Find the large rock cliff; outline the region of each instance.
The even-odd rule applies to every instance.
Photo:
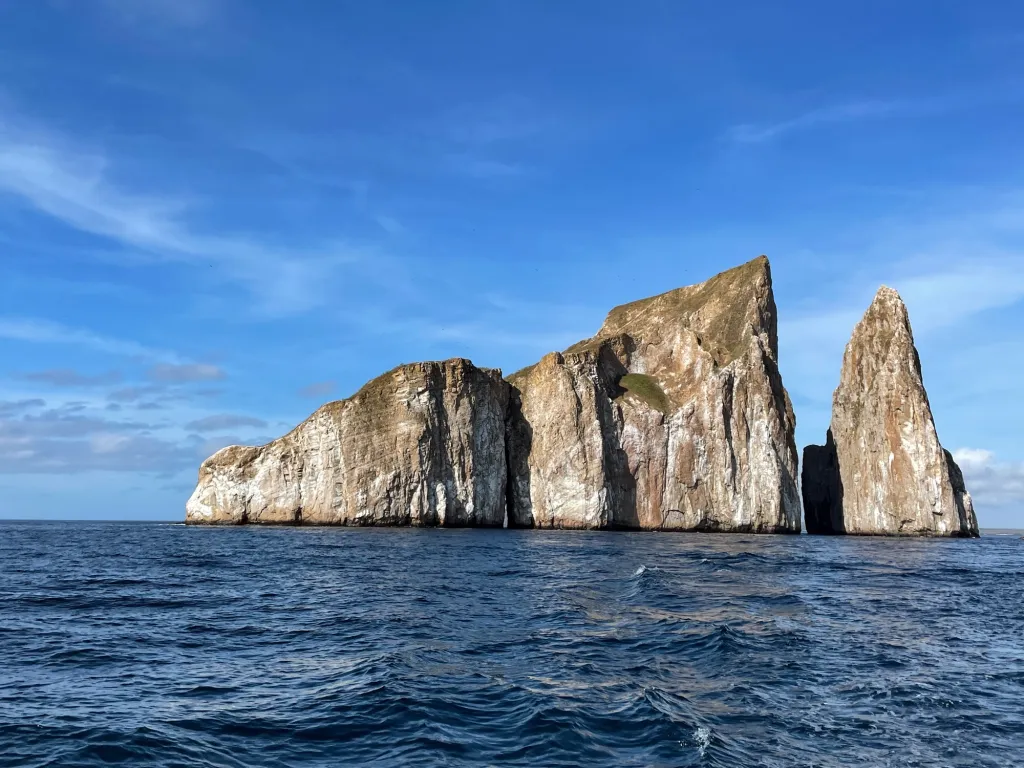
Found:
[[[188,523],[290,523],[356,525],[459,525],[524,527],[660,529],[798,533],[800,526],[794,415],[777,367],[777,323],[768,260],[764,256],[703,283],[613,309],[597,335],[502,381],[499,372],[478,369],[465,360],[405,365],[371,382],[351,399],[326,405],[288,435],[260,448],[231,447],[220,451],[201,465],[199,484],[187,506]]]
[[[510,526],[578,528],[622,528],[799,533],[800,520],[794,414],[777,368],[777,320],[768,259],[762,257],[701,283],[613,309],[597,335],[509,377],[514,390],[510,412]]]
[[[840,384],[834,395],[832,421],[826,446],[810,446],[805,450],[802,482],[808,532],[821,534],[978,536],[978,523],[959,468],[939,443],[906,307],[897,292],[883,286],[855,330],[845,352]]]
[[[198,486],[186,506],[187,523],[225,524],[255,523],[278,524],[503,526],[506,512],[506,465],[504,437],[509,390],[499,371],[479,369],[464,359],[403,365],[366,384],[354,397],[325,405],[289,434],[260,448],[234,446],[223,449],[201,464]]]

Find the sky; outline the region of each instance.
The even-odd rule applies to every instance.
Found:
[[[895,286],[908,303],[941,441],[960,459],[984,527],[1024,527],[1024,336],[1024,6],[1016,2],[925,0],[792,1],[410,0],[376,3],[335,0],[0,0],[0,518],[181,519],[201,460],[225,444],[262,443],[284,433],[325,401],[350,395],[365,381],[402,362],[460,356],[511,372],[595,332],[610,307],[702,280],[763,253],[771,259],[780,318],[780,366],[798,416],[798,446],[823,441],[846,340],[880,284]]]

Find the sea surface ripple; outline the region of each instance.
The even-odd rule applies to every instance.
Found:
[[[615,533],[287,528],[200,529],[168,524],[0,522],[0,766],[389,766],[1016,766],[1024,764],[1024,542],[1017,536],[990,536],[976,542]]]

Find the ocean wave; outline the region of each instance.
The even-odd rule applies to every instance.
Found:
[[[44,526],[0,529],[0,627],[5,645],[0,667],[0,765],[252,768],[358,765],[386,767],[707,766],[1008,765],[1024,750],[1019,711],[1024,659],[1020,547],[997,537],[964,547],[813,539],[809,537],[599,536],[530,532],[498,539],[481,533],[276,531],[210,531],[200,536],[177,526],[62,526],[59,537]]]

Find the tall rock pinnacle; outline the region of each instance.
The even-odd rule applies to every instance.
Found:
[[[809,446],[804,453],[802,483],[808,533],[824,534],[901,535],[968,537],[979,535],[972,501],[964,486],[962,476],[951,455],[939,443],[906,306],[896,291],[883,286],[854,332],[845,353],[840,383],[833,400],[832,423],[826,446]]]

